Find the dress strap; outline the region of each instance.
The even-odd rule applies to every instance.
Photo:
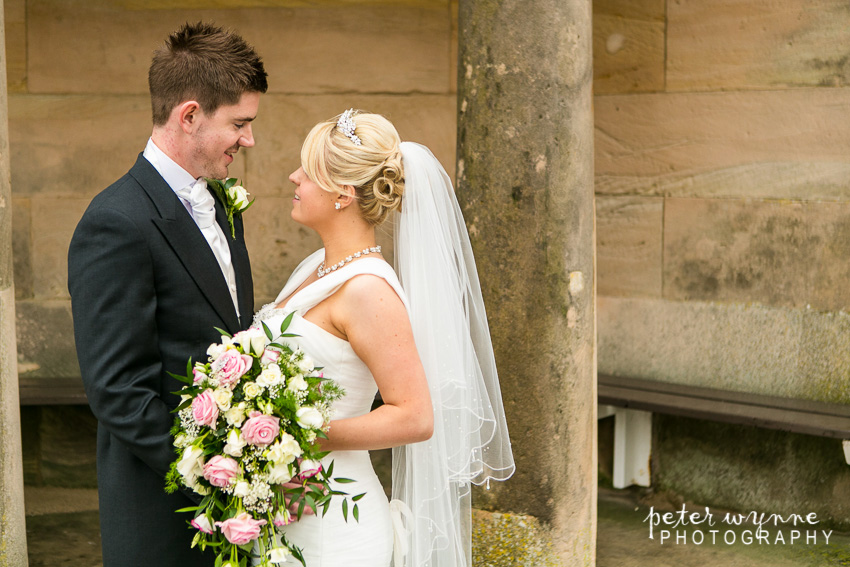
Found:
[[[369,274],[383,278],[396,292],[409,312],[408,300],[394,270],[385,260],[378,258],[362,258],[344,266],[308,285],[293,295],[284,307],[287,312],[295,311],[302,315],[333,294],[349,280],[359,275]],[[319,265],[324,260],[324,254],[322,249],[309,257],[298,267],[278,297],[278,302],[290,294],[292,289],[297,288],[313,271],[317,270]]]

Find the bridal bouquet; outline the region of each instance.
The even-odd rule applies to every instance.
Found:
[[[253,328],[231,336],[222,330],[222,343],[209,346],[207,363],[187,363],[186,376],[171,375],[187,384],[178,394],[182,396],[172,432],[177,456],[166,478],[166,491],[172,492],[185,487],[204,497],[199,505],[177,511],[195,513],[190,525],[197,530],[191,546],[212,547],[218,552],[216,567],[245,567],[249,555],[258,554],[263,566],[284,562],[290,554],[304,563],[301,551],[282,535],[275,539],[273,527],[291,524],[308,506],[314,513],[327,512],[332,497],[343,497],[342,510],[347,521],[348,494],[331,488],[330,481],[345,483],[353,480],[332,477],[333,463],[324,470],[319,461],[329,453],[319,450],[315,440],[324,438],[332,403],[344,394],[336,383],[326,378],[303,351],[287,343],[290,315],[282,323],[277,343],[265,323],[262,330]],[[364,495],[352,496],[354,518],[359,520],[356,502]]]

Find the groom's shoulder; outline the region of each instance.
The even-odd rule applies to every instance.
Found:
[[[104,189],[93,198],[88,209],[90,211],[101,209],[111,209],[129,214],[141,212],[149,207],[150,200],[138,178],[138,171],[144,171],[145,159],[141,157],[130,170],[117,180]]]

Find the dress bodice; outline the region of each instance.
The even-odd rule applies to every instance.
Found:
[[[299,348],[318,366],[322,366],[325,377],[335,380],[346,393],[332,407],[332,419],[340,419],[364,415],[370,411],[377,389],[373,375],[354,351],[349,342],[330,333],[303,318],[311,309],[330,296],[354,276],[369,274],[381,277],[391,285],[407,308],[407,299],[391,266],[381,259],[373,257],[362,258],[343,266],[295,292],[324,259],[324,250],[319,250],[304,260],[296,269],[274,302],[265,305],[255,316],[252,328],[265,323],[274,335],[279,335],[282,321],[291,313],[295,313],[286,332],[299,336],[279,339]],[[365,496],[357,502],[360,512],[360,522],[345,521],[339,499],[333,499],[328,513],[321,516],[305,516],[295,523],[276,529],[291,542],[301,548],[309,567],[389,567],[393,544],[393,526],[389,504],[379,480],[372,468],[368,452],[360,450],[332,451],[322,462],[326,468],[333,462],[335,475],[356,479],[352,484],[331,484],[332,489]],[[283,564],[287,567],[300,567],[301,563],[291,557]],[[289,297],[284,305],[279,304]]]
[[[345,391],[345,396],[334,404],[333,419],[339,419],[361,415],[369,412],[377,391],[377,386],[368,368],[354,351],[349,342],[326,331],[303,317],[308,311],[330,296],[352,278],[364,274],[379,276],[388,282],[407,306],[406,298],[394,271],[387,262],[379,258],[363,258],[348,264],[292,294],[319,265],[324,260],[324,250],[319,250],[305,259],[296,269],[274,302],[265,305],[256,315],[252,326],[260,327],[262,322],[277,336],[280,331],[281,323],[289,314],[295,312],[286,332],[299,336],[286,340],[299,346],[317,365],[323,367],[324,376],[337,382]],[[280,305],[281,300],[293,295],[284,305]]]

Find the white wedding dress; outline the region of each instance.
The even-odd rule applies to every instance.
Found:
[[[286,332],[300,335],[292,339],[317,365],[323,367],[324,376],[334,380],[345,390],[345,395],[334,404],[333,419],[355,417],[369,412],[377,392],[377,386],[368,368],[357,356],[348,342],[331,334],[303,318],[308,311],[335,292],[346,282],[357,275],[370,274],[382,277],[393,287],[407,307],[405,295],[392,267],[382,259],[365,257],[344,266],[301,289],[284,306],[278,303],[291,295],[324,260],[324,250],[320,249],[305,259],[296,269],[274,303],[266,305],[255,315],[254,326],[264,322],[274,334],[278,334],[282,322],[289,313],[295,313]],[[349,506],[348,522],[343,518],[340,498],[334,498],[327,514],[323,516],[302,516],[300,521],[278,529],[293,544],[301,548],[308,567],[386,567],[390,565],[393,549],[393,525],[386,495],[372,467],[368,451],[334,451],[323,460],[324,468],[334,461],[333,476],[355,479],[354,483],[332,485],[335,490],[341,490],[351,495],[366,494],[359,502],[359,522],[354,520]],[[295,558],[290,557],[286,565],[301,565]]]

